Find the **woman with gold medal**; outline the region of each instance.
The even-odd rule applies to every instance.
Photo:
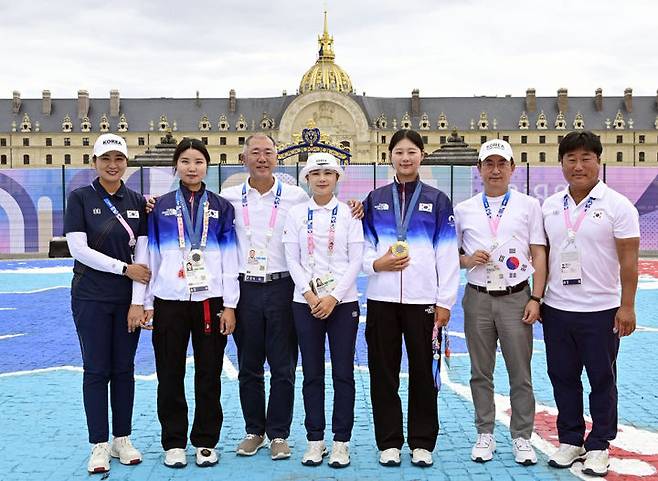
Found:
[[[413,130],[400,130],[393,135],[388,150],[396,174],[392,183],[372,191],[364,202],[365,217],[363,221],[365,242],[363,270],[368,275],[366,335],[376,442],[380,451],[380,464],[387,466],[400,466],[400,450],[404,442],[401,401],[398,394],[403,335],[407,352],[409,369],[408,444],[412,451],[412,464],[423,467],[433,465],[432,455],[438,433],[437,397],[439,381],[433,369],[435,350],[432,345],[450,319],[450,310],[456,299],[459,282],[459,260],[451,201],[446,194],[420,181],[419,168],[425,153],[421,136]]]
[[[234,209],[228,201],[207,190],[203,181],[211,158],[201,140],[185,138],[178,144],[172,160],[180,183],[177,189],[159,197],[149,217],[148,230],[148,252],[137,250],[136,257],[150,266],[153,278],[145,291],[135,284],[133,291],[133,304],[144,304],[146,322],[152,317],[152,335],[158,381],[158,415],[162,428],[161,442],[165,452],[164,465],[178,469],[187,465],[186,448],[188,434],[188,420],[184,386],[187,350],[191,335],[195,364],[195,411],[190,440],[196,451],[196,464],[202,467],[215,465],[218,459],[215,447],[218,441],[223,418],[220,401],[222,364],[227,338],[235,328],[235,308],[239,298],[237,242],[233,225]]]

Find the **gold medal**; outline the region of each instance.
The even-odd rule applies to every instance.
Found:
[[[396,241],[391,247],[391,253],[396,257],[400,258],[405,257],[409,255],[409,244],[405,241]]]

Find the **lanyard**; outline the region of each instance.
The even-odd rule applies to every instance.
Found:
[[[97,191],[93,183],[91,185],[95,192],[99,195],[120,224],[124,227],[129,236],[129,240],[128,244],[131,250],[131,257],[135,258],[134,257],[134,253],[136,242],[134,232],[128,223],[118,210],[112,203],[108,197],[102,197],[100,192]]]
[[[191,244],[191,249],[198,249],[206,246],[209,220],[209,205],[207,191],[202,194],[197,210],[196,221],[196,226],[193,225],[187,205],[183,198],[181,190],[176,190],[176,210],[178,229],[179,246],[183,251],[185,248],[185,231],[187,231]],[[198,221],[200,216],[204,216],[202,222]],[[192,200],[192,208],[193,206],[193,198]]]
[[[307,237],[308,261],[310,266],[314,268],[315,262],[314,255],[315,243],[313,235],[313,221],[314,211],[310,208],[308,208],[307,227]],[[334,251],[335,243],[335,233],[338,208],[338,204],[331,210],[331,217],[329,229],[328,246],[328,257],[329,263],[331,266],[331,259]]]
[[[485,212],[488,218],[490,229],[493,237],[496,238],[499,225],[502,217],[510,198],[510,191],[508,190],[503,198],[502,203],[499,209],[495,218],[492,217],[492,211],[488,200],[484,192],[482,194],[482,199]]]
[[[398,242],[406,240],[406,236],[409,224],[419,198],[421,189],[421,183],[418,181],[407,210],[407,214],[402,222],[402,214],[398,197],[397,188],[396,184],[393,184],[393,200]],[[402,183],[403,188],[402,193],[404,202],[405,189]]]
[[[565,224],[568,233],[569,241],[573,241],[583,221],[595,198],[590,196],[586,202],[584,208],[579,215],[574,225],[569,214],[569,209],[568,194],[565,194],[563,201],[564,209],[564,216]]]
[[[269,244],[269,241],[273,235],[274,229],[276,222],[278,211],[281,200],[282,188],[282,182],[277,179],[277,187],[272,209],[266,238],[265,247]],[[248,208],[247,189],[247,182],[244,182],[242,190],[242,209],[244,226],[249,243],[251,246],[251,235],[252,235]]]

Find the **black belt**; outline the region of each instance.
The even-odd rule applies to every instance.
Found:
[[[528,285],[528,281],[526,280],[514,286],[508,287],[504,290],[488,291],[486,287],[480,286],[470,283],[468,283],[468,286],[478,291],[478,292],[487,293],[492,296],[497,297],[504,296],[522,291]]]
[[[290,277],[290,273],[287,271],[281,271],[283,272],[278,272],[266,274],[265,281],[265,282],[269,282],[273,281]],[[240,273],[239,276],[239,280],[244,281],[245,275],[244,273]]]

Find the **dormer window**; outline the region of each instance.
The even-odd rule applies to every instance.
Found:
[[[211,125],[210,123],[207,115],[204,115],[200,120],[198,124],[198,127],[200,131],[210,131],[211,129]]]
[[[81,122],[81,132],[90,132],[91,130],[91,123],[89,118],[88,117],[84,117]]]
[[[102,114],[99,124],[99,128],[100,132],[109,132],[110,128],[110,126],[108,118],[106,114]]]
[[[243,115],[241,114],[236,125],[236,130],[241,131],[245,131],[247,127],[247,124],[245,119]]]
[[[584,119],[583,115],[579,112],[578,112],[574,120],[573,124],[573,128],[577,130],[581,130],[584,129]]]
[[[557,116],[554,124],[556,129],[559,130],[565,130],[566,128],[566,120],[564,114],[560,111]]]
[[[430,128],[430,124],[429,117],[426,112],[422,114],[419,125],[419,129],[422,130],[429,130]]]
[[[67,114],[64,119],[62,123],[62,132],[67,133],[71,132],[73,128],[72,120],[71,119],[70,115]]]
[[[32,128],[31,122],[28,114],[26,113],[25,112],[21,126],[21,132],[31,132]]]
[[[403,117],[401,121],[401,128],[404,129],[410,129],[411,127],[411,121],[408,112],[406,112]]]
[[[226,115],[223,114],[219,116],[218,123],[218,129],[221,131],[226,131],[230,128]]]
[[[547,120],[546,116],[542,110],[538,117],[536,124],[536,128],[542,130],[548,129],[547,128]]]
[[[383,113],[376,119],[375,124],[376,128],[381,129],[386,129],[387,125],[387,121],[386,117]]]
[[[486,112],[481,112],[480,117],[478,123],[478,128],[481,130],[488,130],[489,126],[488,116]]]
[[[527,130],[529,127],[529,120],[527,115],[525,111],[523,111],[519,119],[519,123],[518,125],[520,130]]]
[[[167,130],[169,127],[169,123],[166,115],[161,115],[160,118],[158,126],[159,131],[163,132]]]
[[[128,131],[128,124],[127,119],[124,113],[123,112],[120,116],[119,122],[117,126],[118,133],[119,132],[124,132]]]

